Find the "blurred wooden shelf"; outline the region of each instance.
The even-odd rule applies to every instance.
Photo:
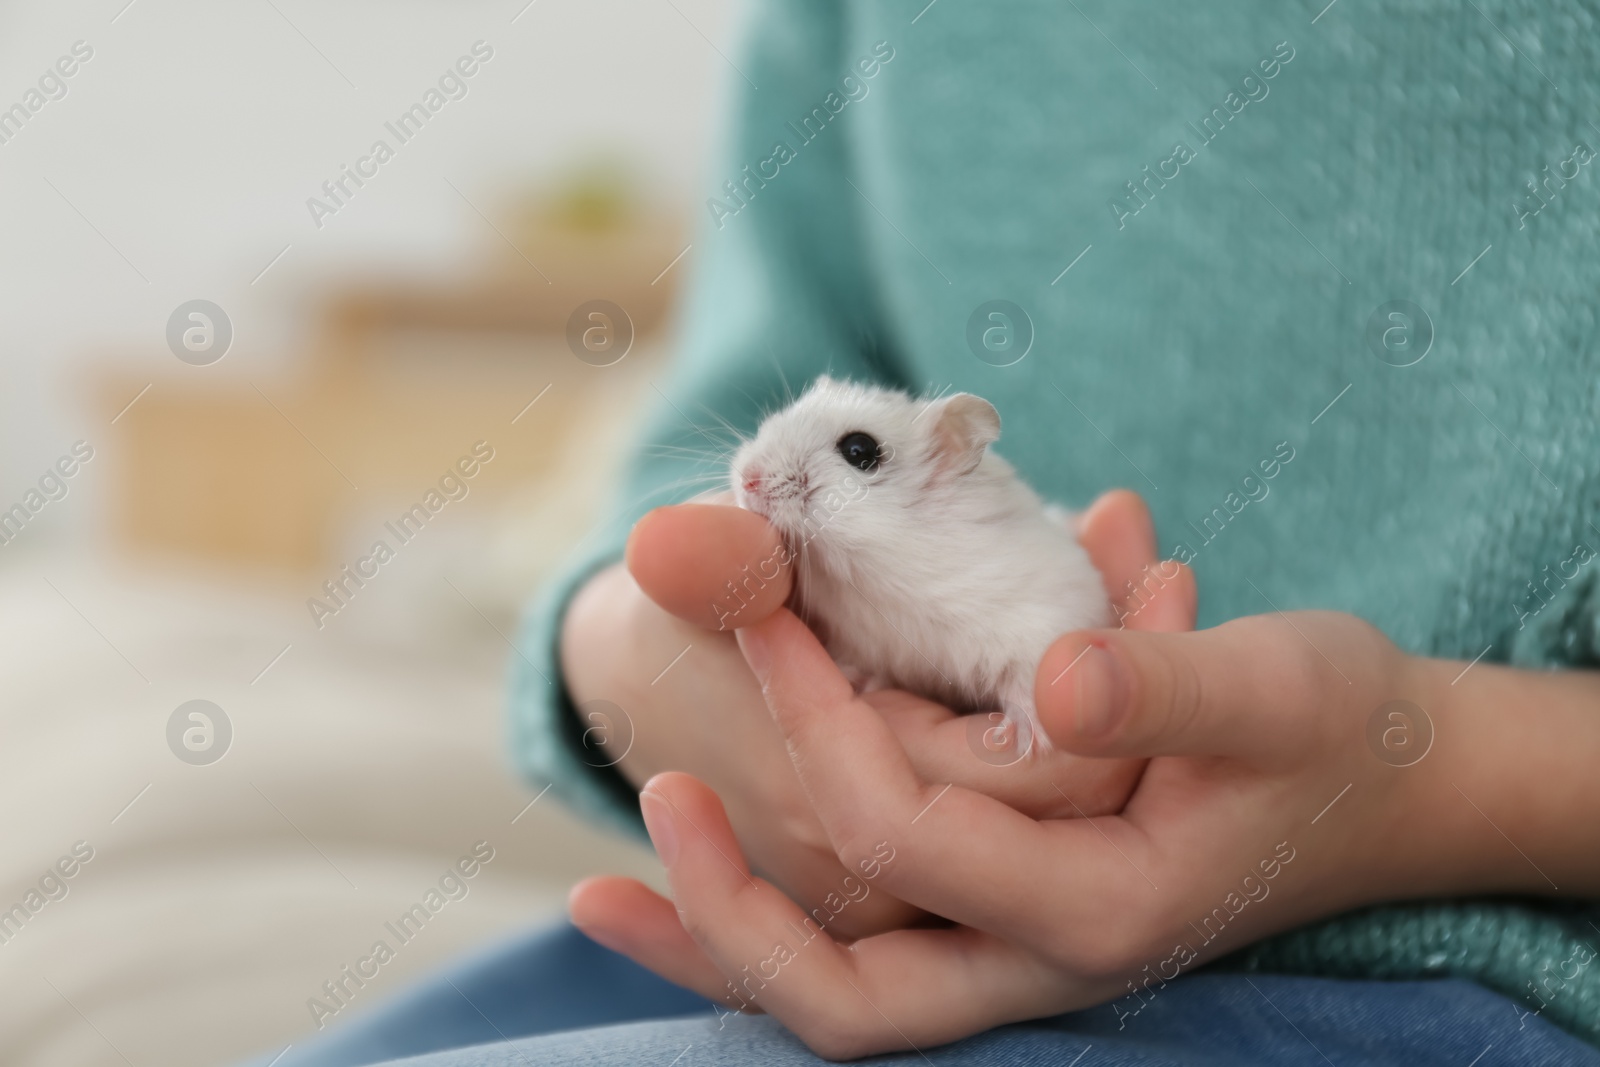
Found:
[[[525,396],[487,385],[380,383],[354,389],[319,380],[260,391],[249,383],[220,381],[203,385],[161,382],[120,418],[114,508],[116,534],[129,546],[295,569],[314,569],[332,558],[341,518],[358,509],[400,511],[416,501],[480,440],[494,447],[494,456],[470,482],[470,494],[480,503],[547,476],[583,405],[552,402],[512,424],[519,408],[537,395],[539,389],[528,385]],[[138,386],[131,379],[103,383],[101,409],[114,412]]]
[[[118,419],[113,517],[116,536],[132,547],[304,570],[330,563],[348,515],[413,503],[480,439],[493,445],[496,455],[470,485],[480,502],[549,477],[568,437],[595,406],[633,397],[671,305],[674,278],[653,279],[671,259],[669,230],[570,256],[549,285],[530,271],[489,270],[479,277],[440,283],[371,280],[337,290],[318,310],[318,329],[291,380],[249,379],[237,353],[215,367],[189,368],[176,364]],[[634,323],[634,345],[623,365],[600,368],[579,360],[566,344],[566,321],[580,305],[598,297],[622,305]],[[109,420],[149,379],[107,370],[92,385],[95,404]],[[555,393],[522,418],[518,414],[548,386]],[[662,262],[618,262],[618,248]]]

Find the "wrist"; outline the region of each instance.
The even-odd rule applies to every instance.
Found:
[[[1412,821],[1422,846],[1417,852],[1435,865],[1434,872],[1414,871],[1429,893],[1501,893],[1572,896],[1600,894],[1600,861],[1592,844],[1600,830],[1600,779],[1592,766],[1600,748],[1600,676],[1584,671],[1536,672],[1496,665],[1443,660],[1419,660],[1433,733],[1433,747],[1415,766],[1399,769],[1399,773],[1416,772],[1406,799],[1421,818]]]

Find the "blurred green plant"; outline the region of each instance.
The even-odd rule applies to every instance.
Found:
[[[547,222],[562,228],[595,234],[620,230],[634,222],[641,209],[637,180],[633,168],[618,159],[596,158],[577,165],[559,177],[539,211]]]

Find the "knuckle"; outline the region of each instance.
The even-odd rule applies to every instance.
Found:
[[[877,802],[851,805],[847,812],[837,814],[828,827],[832,848],[841,865],[852,873],[871,871],[886,881],[903,866],[911,831],[922,830],[912,816],[928,807],[931,800],[947,786],[915,789],[899,804],[900,795]]]
[[[1136,673],[1131,698],[1135,708],[1143,711],[1150,717],[1153,731],[1163,736],[1181,735],[1189,730],[1200,715],[1204,699],[1200,673],[1189,656],[1174,652],[1166,652],[1152,658],[1148,671]]]
[[[1192,660],[1185,655],[1167,660],[1172,694],[1168,707],[1169,727],[1173,732],[1188,733],[1202,713],[1205,703],[1201,674]]]
[[[1232,621],[1219,628],[1238,646],[1255,650],[1253,672],[1268,689],[1281,697],[1313,691],[1322,684],[1333,671],[1306,633],[1308,626],[1312,629],[1311,618],[1315,613],[1303,612],[1299,622],[1284,614],[1250,616]]]
[[[868,870],[879,870],[886,877],[893,868],[884,862],[884,856],[888,843],[888,835],[882,831],[882,827],[874,821],[872,825],[858,828],[840,841],[835,851],[841,865],[851,874]]]
[[[1330,623],[1329,629],[1344,634],[1341,644],[1349,648],[1352,658],[1366,658],[1378,662],[1386,661],[1397,652],[1395,645],[1381,629],[1367,620],[1354,616],[1341,616],[1336,613],[1324,612],[1317,614],[1327,617]]]
[[[800,767],[820,759],[828,750],[830,726],[822,717],[811,713],[813,709],[808,696],[792,692],[786,688],[769,684],[762,689],[763,697],[775,712],[778,726],[783,735],[787,754],[794,765]]]
[[[1352,635],[1366,641],[1387,644],[1388,640],[1379,627],[1359,616],[1329,611],[1316,611],[1309,614],[1314,618],[1321,620],[1325,623],[1337,623],[1348,627]]]
[[[827,834],[814,809],[810,808],[803,795],[798,797],[786,797],[777,805],[775,838],[813,852],[828,850],[829,846]]]
[[[1304,715],[1295,715],[1296,711],[1320,706],[1312,697],[1332,691],[1344,690],[1345,682],[1323,655],[1292,630],[1281,643],[1270,671],[1264,679],[1267,689],[1261,696],[1273,699],[1273,706],[1280,709],[1278,716],[1287,738],[1300,736],[1307,725],[1315,727],[1315,719],[1308,723]]]
[[[676,909],[680,924],[696,944],[704,948],[711,944],[714,931],[708,917],[703,910],[680,905]]]

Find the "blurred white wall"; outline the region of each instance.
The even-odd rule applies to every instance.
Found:
[[[718,126],[740,32],[729,0],[0,0],[0,513],[18,501],[82,437],[97,455],[0,555],[1,812],[12,832],[0,857],[0,899],[10,904],[80,835],[96,847],[94,877],[0,952],[0,1062],[27,1067],[220,1063],[301,1041],[315,1029],[305,998],[478,836],[498,849],[493,871],[367,993],[371,1004],[456,954],[552,917],[573,880],[600,869],[654,877],[654,860],[535,799],[507,766],[502,720],[509,620],[536,571],[580,535],[598,493],[589,474],[623,446],[620,428],[606,424],[583,454],[584,488],[541,483],[537,504],[452,514],[325,634],[307,622],[308,575],[270,582],[193,559],[109,563],[90,551],[129,429],[86,401],[98,368],[158,385],[244,378],[265,385],[296,370],[318,294],[383,274],[462,273],[508,252],[481,210],[508,231],[507,197],[599,152],[630,160],[650,195],[687,217]],[[227,309],[235,337],[222,365],[189,367],[168,351],[165,326],[176,306],[200,297]],[[238,736],[225,761],[198,767],[172,752],[166,726],[179,704],[202,697],[227,710]],[[406,145],[385,129],[481,39],[494,54]],[[397,152],[319,229],[305,203],[382,136]],[[642,395],[650,343],[605,381],[620,396]],[[349,542],[367,544],[388,504],[370,483]],[[558,339],[537,350],[519,339],[516,356],[578,365]],[[64,88],[46,77],[82,41]],[[522,427],[574,399],[557,392]],[[40,104],[18,131],[10,108]]]
[[[740,32],[730,0],[242,0],[0,0],[0,111],[20,101],[78,40],[94,51],[67,82],[66,96],[48,102],[0,147],[0,501],[14,502],[77,437],[99,440],[105,430],[80,402],[86,361],[121,360],[136,373],[173,370],[163,339],[167,317],[181,302],[204,297],[228,309],[236,334],[228,360],[255,377],[271,377],[300,336],[304,296],[355,267],[429,270],[479,256],[502,241],[447,182],[489,214],[512,182],[541,175],[591,150],[621,150],[686,211],[711,145]],[[479,39],[495,50],[461,99],[451,101],[319,230],[305,202],[350,163]],[[60,530],[84,530],[95,514],[93,478],[76,500],[41,515]]]

